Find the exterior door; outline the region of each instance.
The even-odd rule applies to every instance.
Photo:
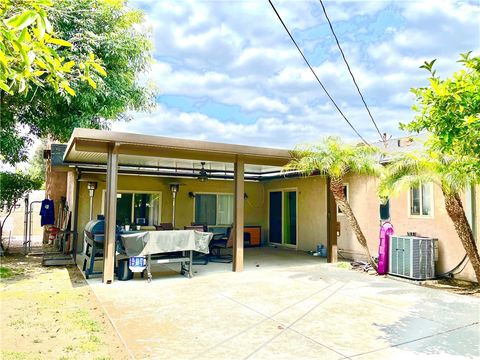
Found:
[[[281,244],[282,242],[282,191],[276,191],[274,192],[270,192],[269,207],[269,242]]]
[[[287,245],[291,245],[295,246],[297,242],[297,220],[296,191],[289,191],[283,193],[284,197],[283,226],[284,231],[283,234],[283,243]]]
[[[269,193],[269,242],[272,243],[289,246],[297,246],[297,194],[296,190],[282,190],[280,191],[273,191]]]

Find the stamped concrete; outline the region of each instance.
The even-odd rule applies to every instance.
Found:
[[[456,295],[387,278],[341,269],[322,260],[299,252],[270,248],[256,248],[245,250],[245,272],[231,273],[231,264],[213,263],[195,266],[195,278],[188,279],[178,274],[177,265],[159,266],[151,283],[139,278],[124,282],[117,281],[110,285],[103,285],[98,277],[87,280],[134,359],[362,359],[464,359],[480,357],[480,299],[472,297]]]

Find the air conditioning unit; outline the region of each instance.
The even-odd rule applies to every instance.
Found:
[[[400,276],[416,280],[425,280],[435,278],[435,264],[438,259],[438,239],[414,236],[390,236],[389,270],[388,273],[392,275]]]

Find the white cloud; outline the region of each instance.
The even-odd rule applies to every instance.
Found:
[[[253,1],[230,2],[226,1],[201,2],[197,1],[158,1],[136,0],[131,5],[148,6],[148,20],[154,30],[156,62],[150,75],[162,94],[206,99],[219,104],[236,105],[247,115],[257,111],[259,115],[247,124],[223,121],[199,112],[184,112],[161,105],[153,114],[134,114],[135,121],[123,126],[135,131],[157,129],[159,134],[275,146],[279,144],[288,146],[329,134],[335,134],[354,139],[354,134],[329,101],[293,45],[267,2]],[[418,67],[426,60],[438,58],[437,67],[442,76],[449,75],[461,66],[456,62],[459,53],[469,50],[480,50],[480,37],[478,31],[479,6],[475,2],[439,1],[346,1],[324,2],[358,83],[381,130],[398,135],[398,121],[406,122],[415,116],[410,109],[413,98],[409,91],[411,87],[424,86],[428,74]],[[318,1],[284,1],[276,0],[275,4],[286,23],[296,36],[307,36],[306,40],[299,39],[321,80],[358,130],[371,140],[378,138],[330,34]],[[397,17],[396,22],[384,23],[381,16],[384,11]]]

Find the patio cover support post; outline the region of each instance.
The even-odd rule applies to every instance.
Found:
[[[327,240],[327,263],[338,262],[337,253],[337,207],[336,202],[330,189],[330,177],[327,177]]]
[[[74,205],[73,220],[72,228],[69,230],[73,230],[73,234],[71,235],[73,239],[73,246],[72,251],[73,255],[74,263],[77,264],[77,258],[76,260],[78,248],[78,221],[79,203],[80,181],[79,182],[80,176],[80,172],[77,168],[76,170],[74,190],[75,198],[74,196],[75,201]]]
[[[116,227],[116,216],[117,194],[118,156],[118,144],[110,144],[108,151],[107,169],[106,194],[105,225],[104,256],[103,277],[103,281],[106,285],[112,283],[114,279],[115,255]]]
[[[233,259],[232,270],[235,272],[243,271],[244,263],[243,265],[244,250],[243,252],[244,243],[243,239],[244,233],[244,161],[241,157],[237,157],[234,166],[234,184],[235,188],[234,221],[234,231],[233,254]]]

